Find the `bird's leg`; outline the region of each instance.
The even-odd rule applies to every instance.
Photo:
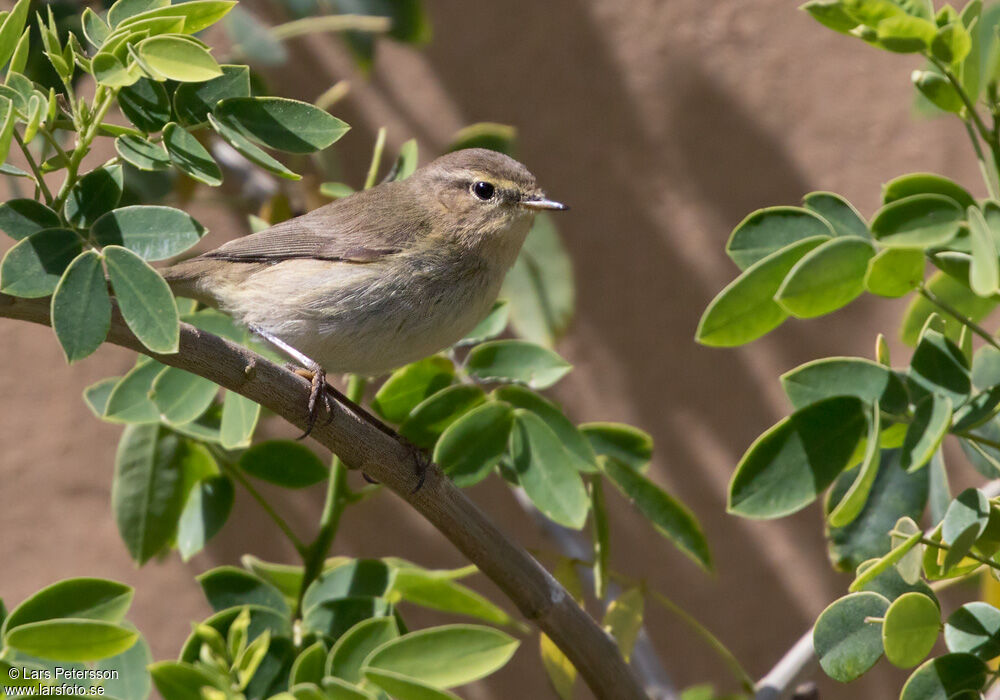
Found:
[[[331,420],[332,415],[328,392],[324,390],[327,385],[325,372],[319,364],[296,349],[289,344],[260,327],[255,325],[249,325],[250,330],[284,352],[301,366],[292,371],[309,380],[311,385],[310,396],[308,402],[308,412],[306,430],[299,439],[303,439],[309,435],[315,425],[319,412],[319,403],[321,398]]]
[[[413,490],[414,494],[423,485],[429,463],[428,457],[422,450],[411,443],[394,430],[353,401],[326,381],[326,373],[319,364],[292,346],[259,326],[250,323],[249,329],[255,334],[266,340],[289,356],[302,366],[292,369],[296,374],[310,380],[311,390],[308,405],[308,414],[306,430],[299,439],[303,439],[311,433],[318,417],[319,400],[321,396],[328,414],[327,423],[333,418],[330,402],[330,395],[346,410],[411,449],[417,468],[418,482]],[[367,475],[363,474],[366,480],[372,481]]]

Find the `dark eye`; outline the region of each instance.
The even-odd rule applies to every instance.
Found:
[[[484,201],[492,198],[495,192],[495,187],[490,183],[483,181],[477,181],[472,186],[472,191],[475,196]]]

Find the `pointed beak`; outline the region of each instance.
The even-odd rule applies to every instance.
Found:
[[[533,210],[547,210],[564,211],[570,209],[567,205],[548,199],[541,195],[529,196],[521,200],[521,206]]]

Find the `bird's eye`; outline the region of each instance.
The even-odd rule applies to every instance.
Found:
[[[472,186],[472,193],[478,198],[485,201],[491,199],[495,192],[495,187],[490,183],[483,181],[477,181]]]

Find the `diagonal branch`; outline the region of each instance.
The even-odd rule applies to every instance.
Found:
[[[420,513],[509,597],[522,614],[550,637],[574,665],[599,700],[627,700],[645,698],[645,694],[627,666],[612,639],[526,551],[508,537],[432,464],[428,469],[423,487],[412,493],[418,482],[416,460],[412,449],[336,405],[329,423],[321,415],[311,436],[339,456],[348,467],[361,470],[387,486]],[[179,353],[168,355],[151,354],[133,335],[115,309],[107,341],[149,355],[163,363],[197,374],[263,405],[301,429],[305,427],[309,384],[302,378],[243,347],[186,324],[181,324]],[[50,326],[50,299],[23,299],[0,294],[0,316]]]

